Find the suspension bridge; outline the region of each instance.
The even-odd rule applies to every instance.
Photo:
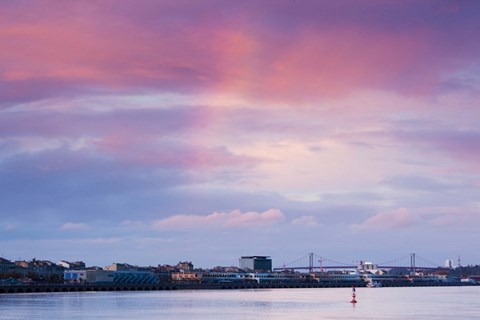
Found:
[[[334,260],[320,256],[314,253],[310,253],[283,265],[275,268],[274,271],[306,271],[311,272],[329,270],[350,270],[370,266],[370,265],[361,260],[348,263]],[[413,272],[420,271],[429,271],[442,268],[442,266],[429,260],[419,256],[414,253],[410,253],[410,254],[384,262],[373,264],[378,269],[407,269]]]

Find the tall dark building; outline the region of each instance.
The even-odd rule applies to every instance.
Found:
[[[239,260],[239,267],[242,269],[247,269],[255,271],[259,271],[270,272],[272,271],[272,261],[269,256],[242,256]]]

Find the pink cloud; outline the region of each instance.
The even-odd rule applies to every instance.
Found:
[[[445,75],[476,62],[480,49],[469,37],[471,30],[478,26],[477,21],[466,13],[471,9],[466,6],[452,12],[435,3],[422,6],[366,3],[361,5],[350,2],[337,5],[304,1],[300,4],[285,2],[268,2],[240,4],[212,1],[200,4],[177,2],[143,2],[140,6],[121,1],[113,5],[108,2],[46,5],[34,2],[25,4],[28,10],[21,5],[4,6],[1,11],[0,42],[5,50],[0,50],[2,65],[1,79],[8,85],[3,98],[12,100],[38,96],[45,92],[58,96],[64,93],[112,90],[118,92],[145,89],[173,92],[220,91],[273,100],[294,101],[347,94],[360,88],[384,88],[402,92],[430,92]],[[448,30],[441,24],[453,20],[459,22]],[[425,17],[419,21],[416,13],[419,9]],[[36,83],[42,90],[37,90],[27,83]],[[372,22],[373,17],[386,17]],[[66,87],[58,87],[58,83],[65,83]],[[34,15],[25,14],[32,11],[38,13]],[[56,87],[51,93],[47,87]],[[366,12],[378,15],[370,17]]]
[[[425,40],[421,34],[407,37],[387,35],[381,31],[358,28],[354,31],[349,29],[325,30],[302,30],[296,38],[290,40],[289,44],[281,43],[262,48],[272,62],[269,69],[258,75],[263,85],[257,87],[254,81],[248,81],[253,86],[249,89],[257,95],[275,99],[279,101],[298,100],[308,100],[321,96],[333,97],[346,94],[361,88],[380,87],[393,81],[397,74],[401,74],[403,69],[414,62],[414,52],[423,51],[420,47]],[[274,48],[281,45],[282,49],[277,52]]]
[[[386,212],[382,212],[372,216],[360,224],[355,225],[351,225],[352,230],[357,230],[380,229],[382,230],[387,229],[396,229],[405,228],[411,226],[415,224],[417,220],[416,216],[408,209],[404,208],[400,208],[393,211]]]
[[[187,229],[201,227],[230,228],[241,227],[250,227],[268,225],[274,224],[284,220],[284,215],[279,209],[272,209],[262,212],[251,211],[242,213],[239,209],[228,212],[215,212],[206,216],[198,215],[175,215],[164,219],[158,220],[153,223],[153,227],[157,229]]]

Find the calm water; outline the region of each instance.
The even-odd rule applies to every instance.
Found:
[[[285,289],[263,290],[191,291],[121,292],[23,294],[0,294],[0,319],[187,319],[191,320],[206,319],[270,319],[406,319],[480,319],[480,287],[431,287],[429,288],[357,288],[357,305],[350,304],[351,289]]]

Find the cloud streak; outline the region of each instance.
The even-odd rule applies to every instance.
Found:
[[[154,222],[152,226],[156,229],[183,229],[206,228],[234,228],[257,227],[272,225],[281,221],[285,218],[283,213],[277,209],[269,209],[269,210],[262,212],[251,211],[242,213],[240,210],[235,210],[228,212],[215,212],[206,216],[198,215],[175,215]]]
[[[387,212],[378,213],[370,217],[366,220],[360,224],[356,225],[351,225],[351,228],[356,231],[361,230],[383,230],[405,228],[409,227],[414,225],[416,221],[415,215],[409,210],[405,208],[399,208],[399,209]]]
[[[61,225],[59,229],[63,231],[79,231],[86,230],[90,227],[88,225],[84,223],[79,223],[67,222],[62,225]]]

